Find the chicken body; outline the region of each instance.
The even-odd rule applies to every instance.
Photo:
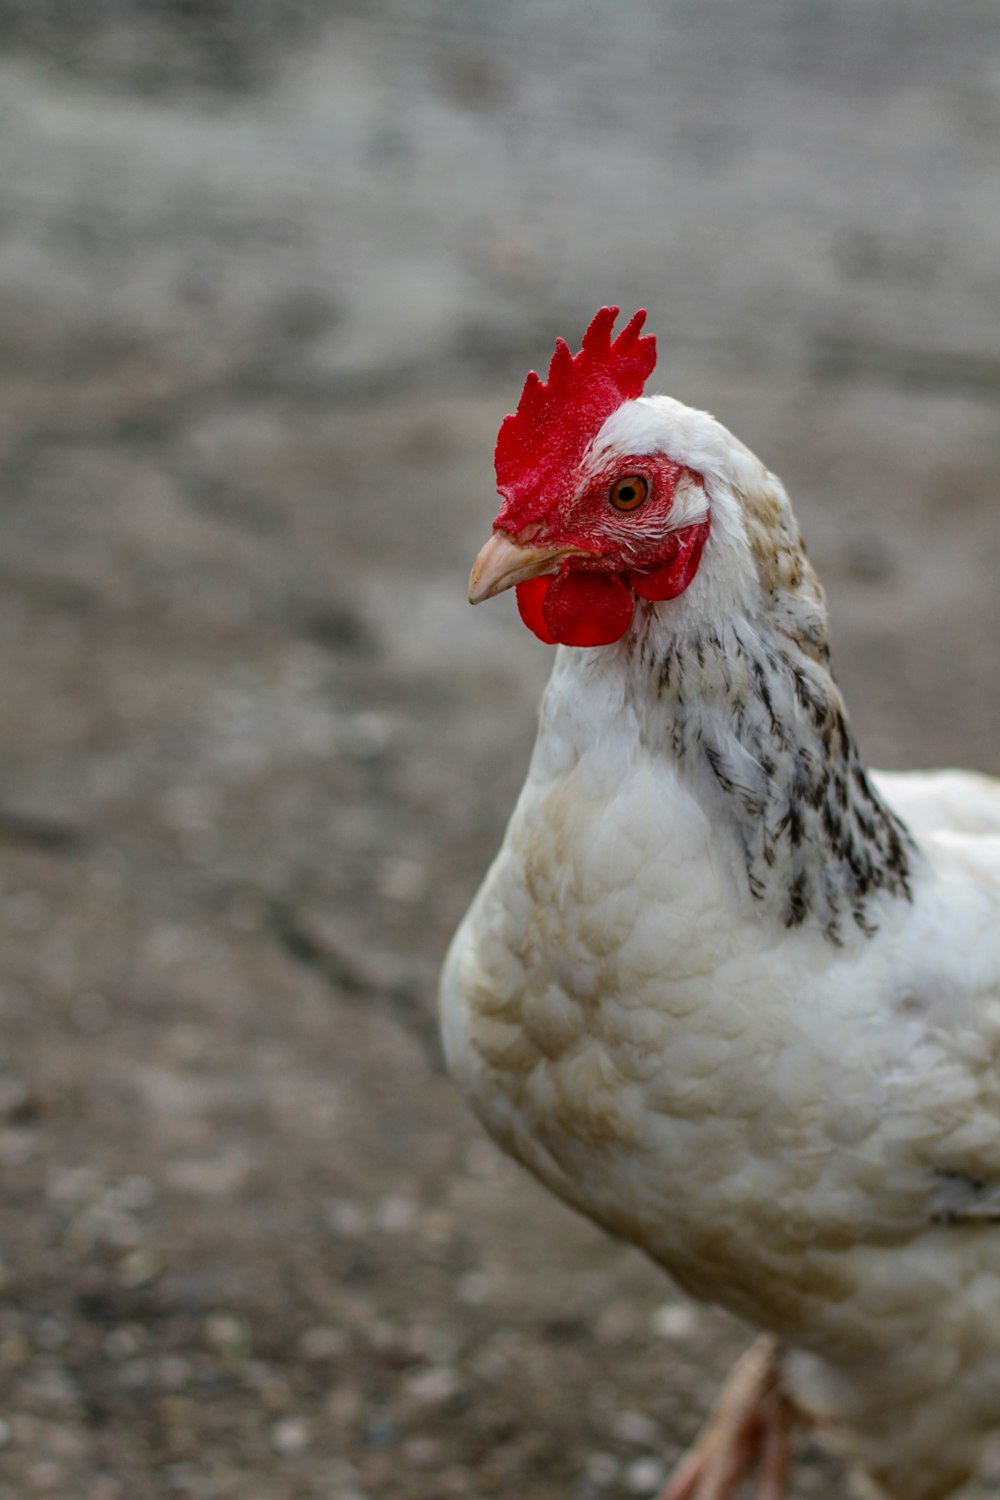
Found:
[[[499,854],[454,941],[444,971],[441,1014],[448,1062],[492,1136],[554,1191],[612,1232],[642,1247],[688,1291],[781,1336],[785,1390],[894,1500],[936,1500],[967,1477],[1000,1414],[1000,793],[992,781],[962,773],[868,776],[859,759],[828,662],[825,608],[781,484],[717,422],[661,396],[629,402],[601,432],[626,453],[662,451],[701,474],[712,527],[699,573],[680,598],[640,604],[623,638],[588,650],[561,647],[544,701],[532,765]]]

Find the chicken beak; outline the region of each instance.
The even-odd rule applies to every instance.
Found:
[[[585,549],[573,546],[562,545],[535,547],[519,544],[501,531],[496,531],[478,553],[472,568],[469,584],[469,602],[474,605],[484,601],[519,583],[543,574],[556,571],[557,563],[567,556],[584,553]]]

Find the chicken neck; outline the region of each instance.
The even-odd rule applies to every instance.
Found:
[[[878,929],[878,908],[887,897],[911,900],[911,873],[916,850],[906,828],[881,799],[865,771],[830,664],[823,617],[812,598],[801,611],[787,595],[755,619],[741,618],[717,627],[692,619],[669,633],[654,609],[634,636],[630,678],[647,705],[644,733],[692,779],[711,819],[728,827],[753,901],[771,909],[788,929],[815,923],[832,943],[841,944],[849,924],[867,936]]]

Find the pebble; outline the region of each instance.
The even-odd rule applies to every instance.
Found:
[[[694,1309],[683,1303],[669,1303],[661,1306],[654,1311],[650,1325],[653,1333],[659,1337],[674,1341],[681,1341],[691,1336],[697,1327],[697,1315]]]
[[[46,1459],[33,1464],[28,1468],[28,1480],[31,1487],[37,1491],[44,1492],[58,1491],[65,1493],[64,1487],[67,1476],[64,1467],[59,1463]]]
[[[323,1361],[340,1357],[347,1350],[348,1336],[344,1329],[331,1326],[319,1326],[304,1331],[298,1340],[298,1350],[303,1359],[310,1361]]]
[[[376,1227],[390,1233],[402,1233],[411,1228],[417,1217],[419,1206],[411,1199],[398,1194],[382,1198],[376,1209],[374,1217]]]
[[[107,1194],[109,1204],[120,1211],[128,1213],[140,1212],[151,1207],[156,1202],[157,1192],[155,1184],[146,1176],[139,1174],[131,1174],[122,1178]]]
[[[115,1361],[132,1357],[140,1352],[148,1341],[148,1332],[139,1324],[122,1324],[110,1330],[104,1339],[102,1347],[107,1355]]]
[[[204,1330],[206,1342],[214,1349],[228,1355],[248,1353],[251,1343],[251,1337],[248,1325],[236,1315],[226,1312],[217,1312],[209,1315],[205,1321]]]
[[[411,1399],[421,1406],[437,1406],[444,1405],[454,1397],[460,1388],[460,1380],[455,1370],[447,1366],[432,1366],[410,1376],[405,1382],[404,1390]]]
[[[67,1371],[54,1365],[48,1368],[41,1368],[31,1375],[22,1388],[25,1393],[30,1393],[30,1398],[35,1407],[66,1408],[72,1406],[78,1394],[72,1375]]]
[[[101,1180],[95,1169],[89,1165],[80,1167],[56,1168],[51,1174],[47,1188],[47,1195],[52,1202],[61,1205],[76,1205],[86,1200],[96,1197],[101,1188]]]
[[[629,1495],[641,1496],[654,1494],[662,1484],[665,1476],[665,1467],[662,1461],[652,1456],[647,1456],[636,1459],[627,1465],[624,1471],[623,1480],[625,1489]]]
[[[153,1251],[145,1248],[138,1248],[123,1257],[118,1267],[118,1279],[121,1285],[129,1289],[138,1288],[147,1285],[155,1280],[162,1274],[163,1266],[159,1259]]]
[[[356,1238],[363,1234],[368,1226],[368,1218],[364,1211],[356,1204],[348,1200],[340,1200],[331,1205],[327,1210],[324,1217],[327,1226],[336,1237],[346,1239]]]
[[[300,1418],[286,1416],[273,1424],[270,1435],[272,1445],[275,1451],[285,1456],[291,1456],[302,1452],[309,1446],[309,1436],[307,1427]]]
[[[618,1413],[612,1424],[614,1435],[622,1441],[635,1444],[646,1448],[653,1447],[661,1442],[662,1436],[657,1422],[645,1414],[637,1411],[628,1410]]]

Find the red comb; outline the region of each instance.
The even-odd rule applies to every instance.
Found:
[[[497,485],[505,501],[495,525],[515,534],[552,505],[554,481],[574,470],[603,423],[625,400],[638,398],[655,364],[655,337],[640,335],[647,313],[639,309],[615,339],[610,338],[619,307],[602,307],[583,335],[581,350],[573,356],[564,340],[558,338],[545,383],[533,370],[528,375],[515,413],[506,417],[499,430],[495,453]]]

